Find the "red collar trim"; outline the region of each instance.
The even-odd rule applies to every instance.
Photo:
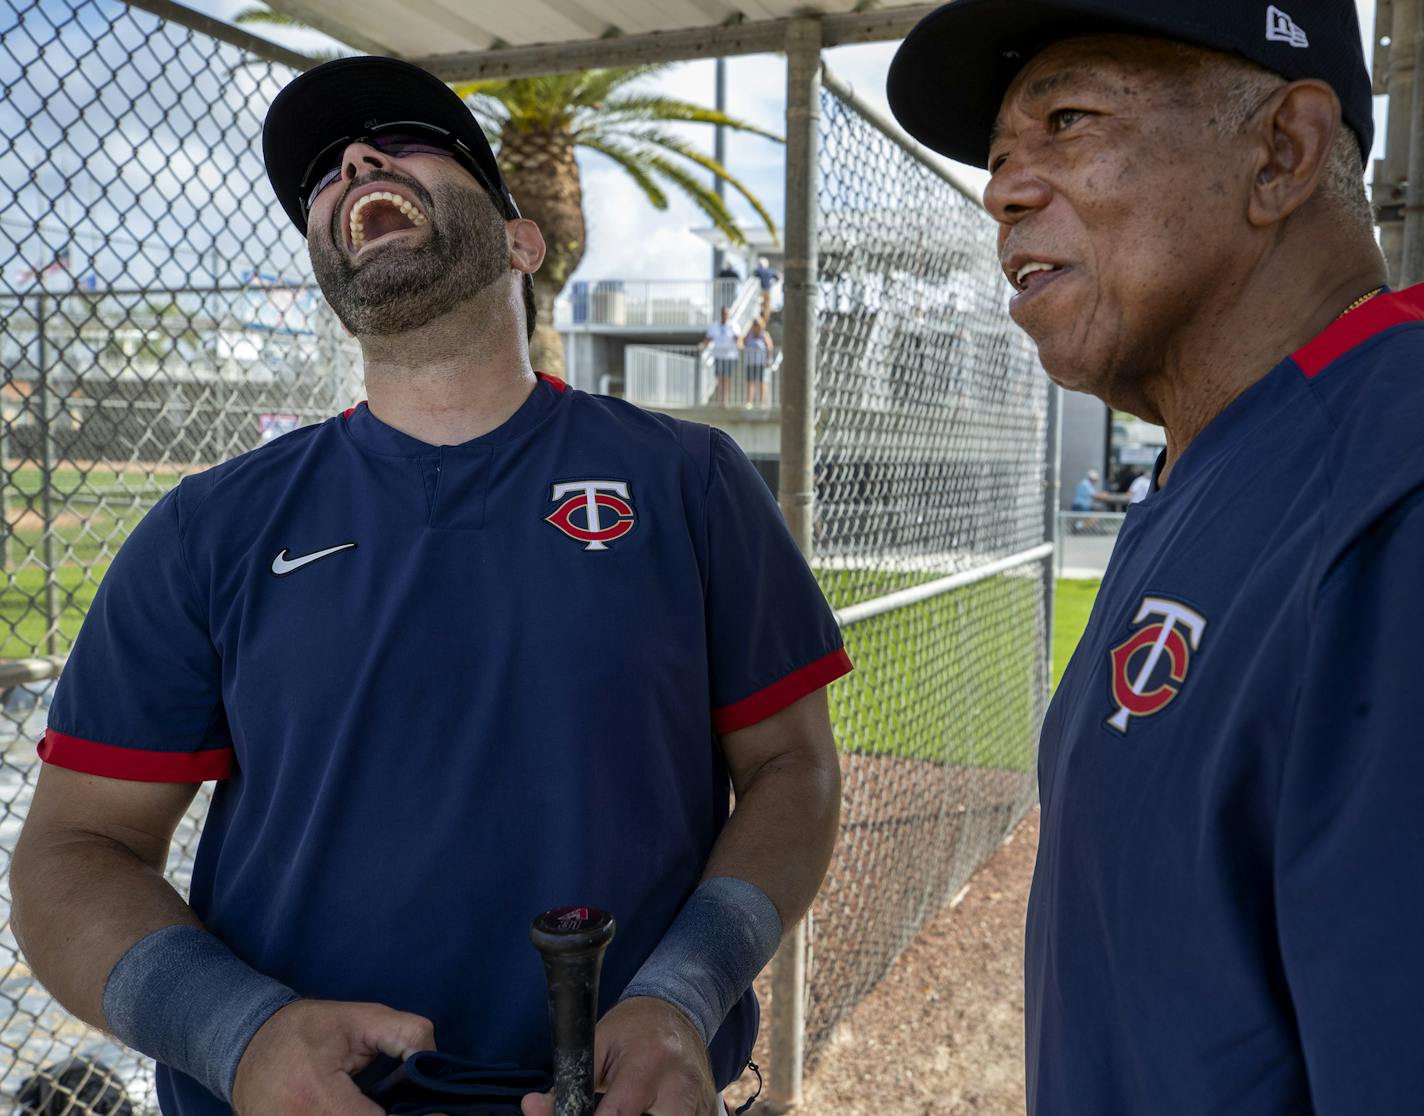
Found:
[[[1424,283],[1402,291],[1378,295],[1334,322],[1315,338],[1291,356],[1307,378],[1311,379],[1338,358],[1384,331],[1398,325],[1413,321],[1424,321]]]

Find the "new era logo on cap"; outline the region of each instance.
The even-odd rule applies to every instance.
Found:
[[[1267,25],[1266,36],[1268,41],[1283,42],[1297,48],[1309,48],[1309,42],[1306,32],[1286,13],[1272,4],[1267,10]]]

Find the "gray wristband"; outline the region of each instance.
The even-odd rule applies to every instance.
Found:
[[[620,1000],[642,995],[660,998],[681,1010],[692,1022],[705,1043],[709,1043],[729,1012],[774,954],[782,934],[782,921],[771,899],[753,883],[732,877],[717,877],[699,884],[656,948],[620,995]]]
[[[103,1009],[110,1032],[127,1045],[191,1077],[230,1105],[237,1066],[253,1035],[276,1011],[299,997],[282,983],[260,974],[240,960],[214,935],[196,927],[179,925],[158,930],[139,940],[120,958],[107,979],[103,996]]]

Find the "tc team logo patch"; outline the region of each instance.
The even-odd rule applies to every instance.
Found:
[[[1197,612],[1180,603],[1162,598],[1146,597],[1133,622],[1135,626],[1153,617],[1161,618],[1138,629],[1126,640],[1110,651],[1112,696],[1119,709],[1105,723],[1125,735],[1132,717],[1144,717],[1158,713],[1175,699],[1188,674],[1192,653],[1198,649],[1207,621]]]
[[[629,482],[608,480],[588,480],[553,484],[550,501],[564,501],[545,519],[569,537],[584,544],[584,551],[601,551],[609,549],[607,544],[624,536],[635,527],[636,515],[631,503]]]

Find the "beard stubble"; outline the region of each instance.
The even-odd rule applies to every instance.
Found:
[[[386,171],[378,179],[396,183],[420,203],[430,221],[431,235],[422,245],[413,248],[402,244],[375,245],[357,268],[344,250],[344,231],[338,228],[341,206],[334,212],[330,224],[319,236],[309,238],[309,250],[316,279],[341,323],[356,336],[399,334],[421,327],[481,293],[511,270],[505,222],[482,187],[442,180],[429,191],[409,177]]]

